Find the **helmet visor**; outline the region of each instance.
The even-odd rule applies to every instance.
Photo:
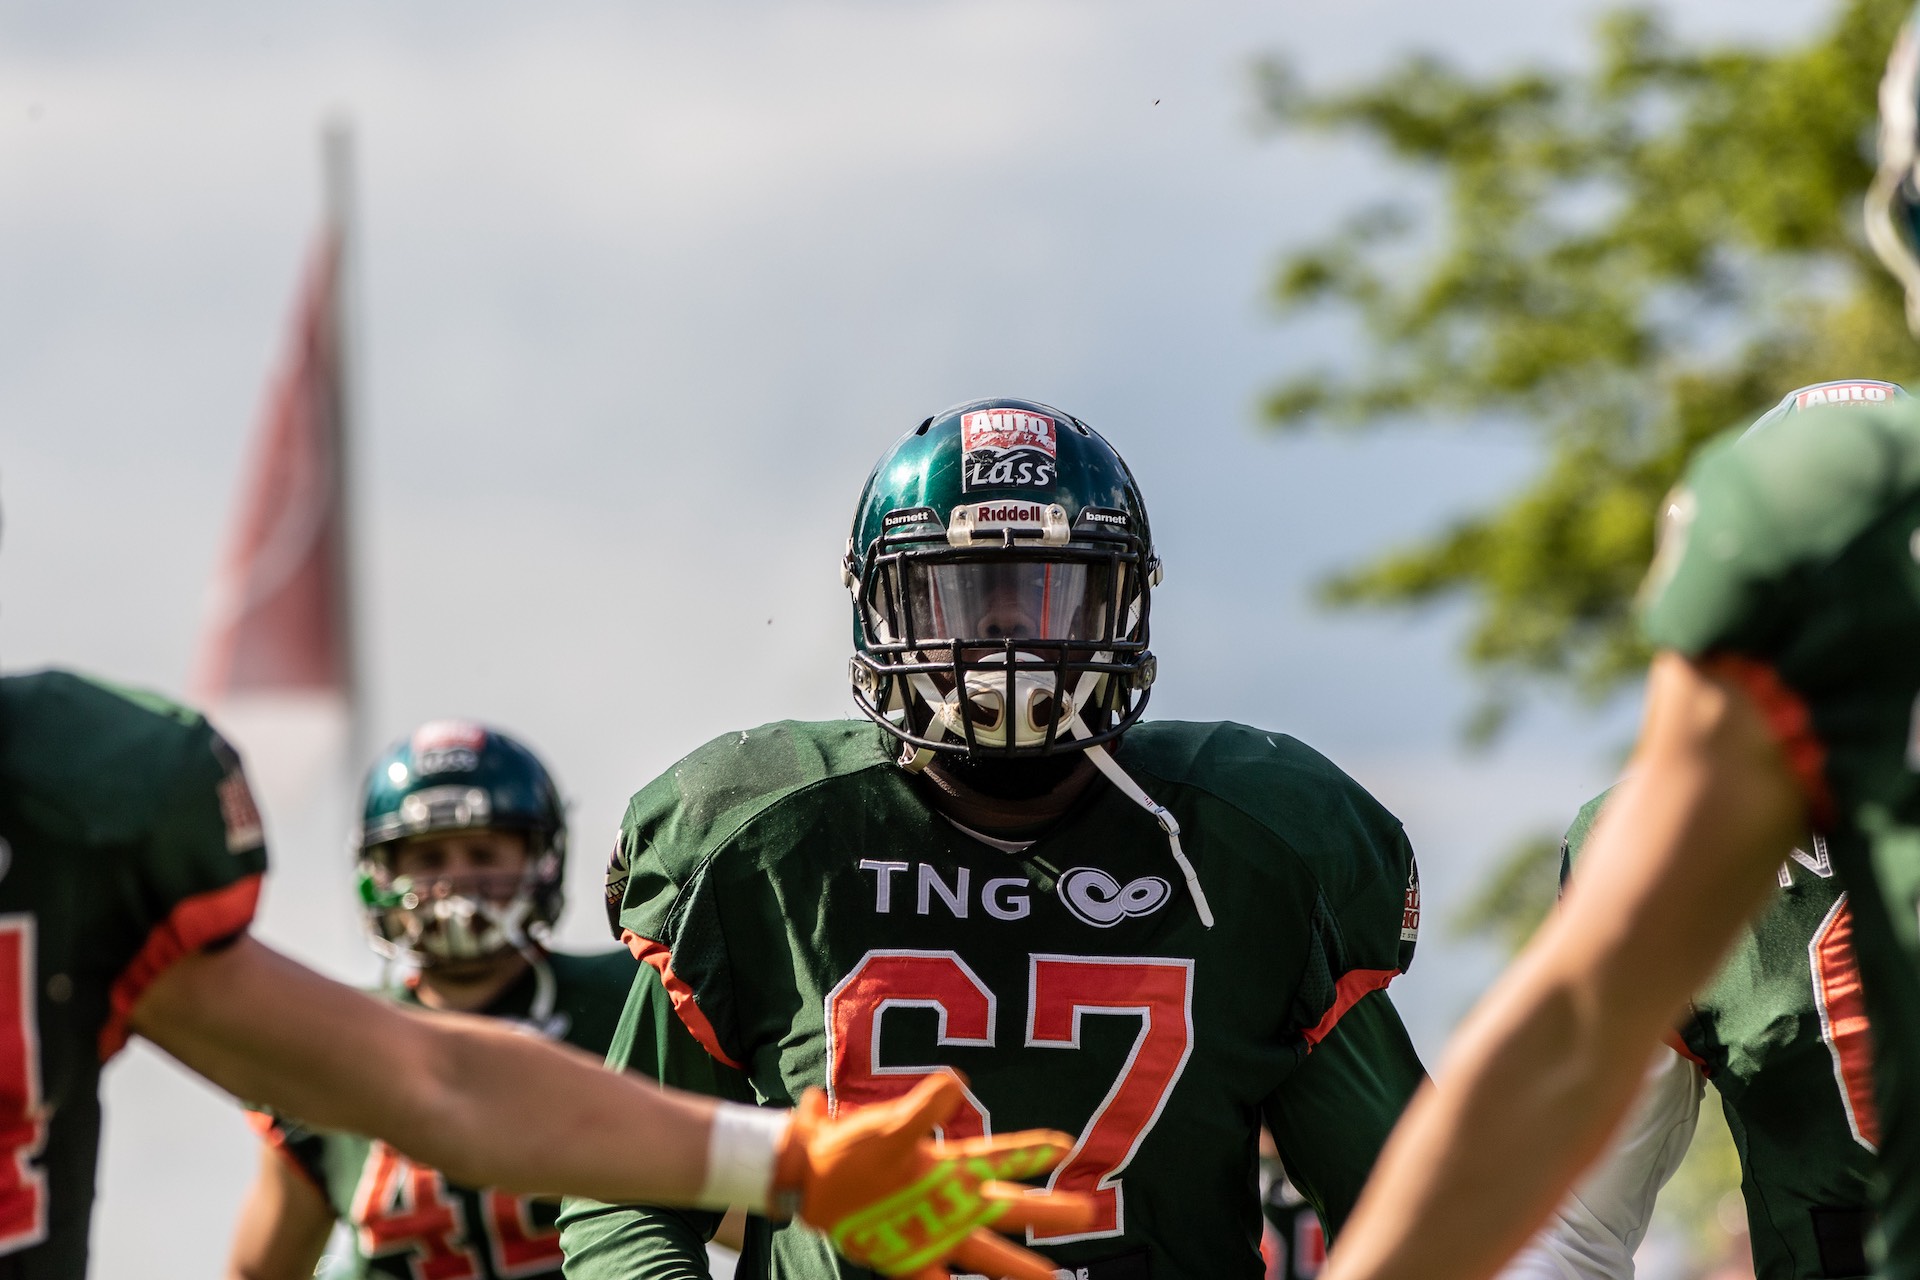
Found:
[[[1116,568],[1113,564],[1012,559],[989,559],[905,564],[898,603],[903,605],[908,634],[916,641],[954,639],[995,642],[1054,641],[1106,642],[1114,629],[1111,606]],[[876,624],[895,611],[876,607]]]

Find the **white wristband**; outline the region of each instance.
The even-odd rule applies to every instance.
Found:
[[[699,1206],[716,1210],[739,1206],[752,1214],[765,1212],[780,1143],[792,1118],[788,1110],[720,1103],[715,1111],[710,1131],[706,1177],[699,1195]]]

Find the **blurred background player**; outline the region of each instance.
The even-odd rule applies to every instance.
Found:
[[[1520,959],[1460,1029],[1437,1087],[1420,1096],[1388,1148],[1327,1274],[1337,1278],[1489,1275],[1599,1149],[1629,1103],[1649,1046],[1773,892],[1778,865],[1809,826],[1823,834],[1848,896],[1865,1009],[1873,1020],[1875,1096],[1880,1114],[1878,1272],[1900,1278],[1920,1275],[1920,855],[1920,416],[1910,401],[1777,416],[1759,429],[1716,439],[1698,453],[1664,508],[1661,541],[1642,594],[1643,631],[1656,650],[1635,763],[1595,831],[1587,869]],[[1920,329],[1920,52],[1911,20],[1900,36],[1881,88],[1880,170],[1866,208],[1872,243],[1907,289],[1909,319]]]
[[[950,1137],[1042,1123],[1078,1136],[1051,1185],[1096,1197],[1092,1225],[1028,1239],[1078,1280],[1256,1280],[1262,1273],[1256,1146],[1264,1122],[1300,1191],[1336,1231],[1422,1070],[1384,988],[1410,961],[1417,933],[1416,871],[1402,826],[1359,785],[1297,740],[1235,724],[1140,721],[1156,666],[1148,647],[1149,592],[1162,576],[1141,494],[1119,454],[1078,418],[1027,400],[981,400],[929,417],[884,453],[861,494],[843,567],[855,610],[854,696],[866,720],[771,725],[715,740],[633,798],[609,879],[618,925],[643,961],[609,1063],[736,1100],[785,1101],[816,1085],[841,1105],[893,1098],[922,1078],[964,1072],[968,1103],[945,1128]],[[561,1219],[569,1277],[704,1276],[713,1215],[570,1202]],[[815,1236],[756,1223],[748,1229],[740,1276],[853,1280]]]
[[[856,1255],[905,1272],[908,1262],[956,1256],[989,1273],[1048,1280],[1047,1271],[978,1227],[1084,1222],[1087,1205],[1060,1198],[1004,1197],[986,1183],[1047,1168],[1066,1147],[1061,1135],[1010,1135],[986,1151],[922,1141],[960,1101],[952,1085],[830,1123],[810,1103],[788,1116],[649,1088],[489,1019],[410,1011],[323,979],[248,937],[265,863],[263,828],[237,757],[198,715],[160,699],[52,671],[0,680],[0,1172],[0,1270],[13,1276],[73,1280],[84,1275],[101,1118],[99,1068],[138,1033],[222,1089],[324,1127],[377,1134],[414,1157],[480,1184],[720,1206],[744,1204],[803,1215]],[[846,1228],[875,1221],[916,1226],[914,1259]]]
[[[1612,1280],[1634,1274],[1633,1254],[1647,1231],[1659,1190],[1679,1165],[1694,1132],[1704,1079],[1719,1092],[1737,1155],[1757,1280],[1815,1280],[1866,1275],[1865,1239],[1871,1216],[1869,1183],[1879,1131],[1871,1093],[1871,1047],[1852,947],[1848,895],[1836,877],[1825,835],[1807,831],[1779,867],[1775,899],[1737,935],[1732,953],[1708,985],[1696,993],[1670,1042],[1675,1052],[1658,1056],[1632,1116],[1600,1162],[1555,1213],[1560,1227],[1525,1250],[1503,1274],[1506,1280]],[[1824,406],[1859,407],[1909,399],[1896,384],[1860,378],[1816,384],[1791,391],[1752,431],[1785,416]],[[1562,880],[1570,878],[1611,790],[1583,807],[1562,843]]]
[[[510,736],[477,722],[431,721],[378,757],[365,778],[357,837],[357,875],[370,942],[389,963],[382,994],[403,1004],[492,1016],[604,1057],[635,963],[625,950],[581,957],[548,950],[547,935],[561,912],[567,845],[564,806],[550,773],[534,753]],[[555,1200],[449,1184],[438,1172],[413,1165],[384,1143],[259,1114],[265,1144],[258,1176],[241,1212],[229,1267],[234,1280],[307,1280],[337,1220],[347,1223],[351,1262],[340,1274],[412,1277],[425,1260],[480,1280],[560,1276]]]

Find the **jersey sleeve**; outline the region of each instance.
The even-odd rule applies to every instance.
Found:
[[[1722,649],[1768,659],[1796,629],[1806,582],[1882,515],[1920,490],[1920,414],[1908,405],[1885,408],[1816,410],[1784,417],[1744,433],[1723,435],[1700,450],[1665,509],[1658,550],[1641,598],[1642,627],[1652,644],[1696,657]]]
[[[1201,879],[1231,892],[1277,896],[1299,908],[1298,926],[1287,931],[1301,945],[1286,1032],[1312,1051],[1367,994],[1383,989],[1412,964],[1420,928],[1420,882],[1413,850],[1400,821],[1357,781],[1321,754],[1289,736],[1234,723],[1162,724],[1147,744],[1123,746],[1122,766],[1137,767],[1148,781],[1187,792],[1175,802],[1192,806],[1202,832],[1209,826],[1232,837],[1209,845]]]
[[[1340,1231],[1385,1141],[1426,1074],[1387,993],[1376,990],[1360,998],[1262,1108],[1290,1180],[1314,1207],[1331,1238]]]
[[[115,887],[142,943],[111,988],[111,1014],[100,1035],[100,1055],[106,1059],[124,1045],[132,1012],[150,984],[181,958],[224,945],[249,929],[256,910],[266,859],[263,825],[238,756],[206,723],[194,716],[185,733],[176,737],[176,757],[167,768],[149,829],[120,867]]]
[[[1626,1124],[1600,1159],[1557,1210],[1547,1226],[1500,1274],[1500,1280],[1629,1280],[1634,1274],[1633,1255],[1647,1232],[1658,1193],[1681,1163],[1694,1134],[1704,1081],[1696,1066],[1676,1053],[1662,1051],[1650,1067],[1639,1098]]]
[[[1308,928],[1306,961],[1291,1017],[1308,1049],[1315,1051],[1367,996],[1383,990],[1410,966],[1417,942],[1420,916],[1419,872],[1407,837],[1396,821],[1389,830],[1361,832],[1351,860],[1332,875],[1321,877]]]
[[[578,1280],[708,1280],[706,1244],[718,1227],[722,1214],[693,1210],[609,1204],[568,1198],[559,1219],[568,1277]],[[674,1009],[674,1001],[659,970],[644,965],[637,974],[606,1059],[609,1069],[633,1071],[672,1086],[746,1104],[756,1101],[752,1087],[741,1073],[718,1062],[693,1036]]]

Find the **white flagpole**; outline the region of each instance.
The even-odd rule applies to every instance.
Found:
[[[344,655],[347,726],[345,738],[345,774],[351,787],[371,748],[366,712],[366,672],[362,642],[363,612],[359,595],[359,526],[356,431],[358,422],[356,316],[358,299],[355,225],[356,187],[353,129],[344,115],[328,119],[321,132],[325,218],[337,252],[336,285],[330,340],[336,372],[336,391],[332,420],[339,471],[339,509],[341,513],[343,549],[339,598],[340,652]]]

